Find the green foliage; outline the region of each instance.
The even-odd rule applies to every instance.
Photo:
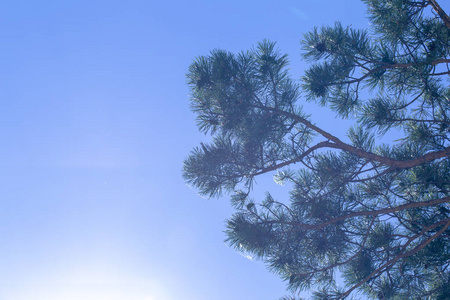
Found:
[[[370,31],[353,29],[339,24],[314,29],[302,37],[303,58],[311,64],[299,84],[289,78],[287,56],[279,52],[273,42],[263,41],[256,48],[237,54],[219,50],[212,51],[210,55],[197,58],[190,67],[188,77],[191,90],[191,106],[196,115],[199,130],[212,136],[212,141],[194,149],[184,163],[184,178],[204,195],[211,197],[229,194],[236,212],[227,222],[227,242],[237,250],[263,261],[269,269],[284,279],[293,295],[283,299],[295,299],[295,292],[306,289],[313,290],[312,299],[343,299],[359,293],[373,299],[448,299],[450,279],[450,89],[448,85],[450,56],[450,23],[440,14],[434,15],[429,9],[440,11],[435,1],[382,0],[365,0],[373,26]],[[353,118],[354,124],[348,131],[346,140],[341,140],[313,123],[300,108],[301,94],[308,101],[313,101],[332,110],[341,118]],[[279,199],[268,193],[260,201],[250,198],[254,180],[259,176],[271,172],[278,184],[291,188],[289,199]],[[388,144],[376,144],[376,138],[392,131],[399,135],[398,141]],[[338,286],[337,277],[344,279],[344,285]]]

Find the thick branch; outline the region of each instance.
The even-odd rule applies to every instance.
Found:
[[[446,27],[450,29],[450,18],[444,11],[437,2],[436,0],[430,0],[430,4],[431,4],[433,8],[437,13],[444,23],[445,23]]]
[[[338,138],[316,126],[307,120],[298,115],[275,108],[256,106],[258,108],[268,110],[277,114],[289,117],[313,130],[334,143],[329,143],[327,146],[331,148],[339,149],[350,153],[362,158],[364,158],[370,161],[375,161],[387,166],[399,169],[405,169],[413,167],[442,158],[450,156],[450,147],[445,148],[444,150],[428,153],[420,157],[414,159],[401,161],[386,157],[370,152],[365,151],[345,143]]]

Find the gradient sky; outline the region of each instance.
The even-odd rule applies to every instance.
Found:
[[[285,286],[278,277],[268,272],[261,263],[249,260],[224,244],[225,220],[233,213],[226,199],[203,199],[192,189],[185,185],[181,176],[182,161],[199,142],[208,138],[198,132],[189,105],[185,75],[192,59],[219,47],[235,52],[248,49],[265,38],[278,42],[278,47],[290,56],[292,76],[298,79],[306,65],[300,61],[299,41],[302,34],[313,27],[340,21],[355,28],[368,26],[363,5],[360,1],[295,0],[224,1],[80,0],[5,0],[0,3],[0,238],[0,300],[174,300],[277,299],[285,294]],[[334,122],[326,110],[315,109],[311,112],[313,121],[334,132],[340,126],[341,136],[345,126]],[[268,184],[260,185],[256,187],[263,192]]]

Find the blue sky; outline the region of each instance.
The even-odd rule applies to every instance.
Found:
[[[117,300],[277,299],[285,294],[285,285],[260,263],[248,260],[224,244],[225,220],[233,213],[226,199],[202,199],[181,178],[182,162],[192,148],[207,138],[198,133],[189,105],[185,75],[191,60],[216,48],[238,51],[246,50],[265,38],[278,42],[278,48],[290,55],[292,76],[298,79],[306,65],[300,61],[299,41],[302,33],[322,24],[332,24],[337,20],[354,27],[367,27],[364,5],[358,1],[289,1],[161,1],[71,0],[7,1],[0,2],[0,198],[1,202],[0,217],[0,300]],[[343,135],[345,124],[334,122],[327,111],[305,104],[316,123],[330,129]]]

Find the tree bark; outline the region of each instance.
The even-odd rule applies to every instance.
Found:
[[[437,2],[436,0],[430,0],[430,3],[433,8],[437,13],[439,16],[443,21],[445,23],[446,27],[450,29],[450,18],[440,6]]]
[[[386,166],[387,166],[399,169],[407,169],[442,158],[449,157],[450,155],[450,147],[445,148],[444,150],[428,153],[420,157],[408,160],[398,160],[376,154],[372,152],[368,152],[343,142],[338,138],[316,126],[307,120],[298,115],[275,108],[260,106],[254,106],[260,109],[268,110],[276,114],[282,115],[291,118],[297,122],[302,124],[323,136],[333,143],[329,143],[325,146],[332,148],[339,149],[350,153],[362,158],[372,161],[378,162]]]

